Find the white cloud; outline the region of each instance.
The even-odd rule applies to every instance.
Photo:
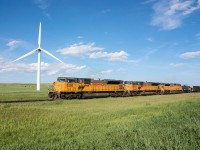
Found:
[[[101,11],[102,14],[106,14],[112,11],[110,10],[112,9],[105,9]]]
[[[195,58],[199,56],[200,56],[200,51],[195,51],[197,52],[187,52],[180,55],[179,56],[180,58],[187,59]]]
[[[106,52],[100,52],[90,53],[89,56],[91,58],[106,58],[111,61],[120,60],[126,60],[128,57],[128,53],[124,52],[125,51],[122,51],[118,52],[110,52],[112,53]]]
[[[37,63],[26,64],[22,63],[6,63],[2,64],[0,68],[0,72],[9,72],[18,71],[29,72],[33,72],[37,70]],[[50,64],[42,62],[41,63],[41,70],[49,70],[47,69],[51,67],[49,67],[50,65]]]
[[[154,38],[150,37],[149,36],[146,40],[150,42],[153,42],[154,40]]]
[[[86,67],[85,65],[81,66],[78,66],[73,64],[57,63],[51,64],[43,62],[41,62],[41,71],[46,73],[51,76],[52,75],[59,74],[63,73],[62,74],[78,72]],[[22,63],[5,63],[4,59],[1,56],[0,58],[0,73],[9,72],[36,72],[37,70],[37,63],[32,63],[28,64]]]
[[[71,64],[60,64],[59,63],[59,67],[55,67],[58,66],[58,64],[53,64],[55,65],[51,65],[51,67],[54,66],[53,68],[54,68],[53,70],[49,70],[48,73],[48,75],[62,74],[60,73],[65,74],[72,73],[81,71],[83,69],[87,67],[85,65],[81,66],[79,66]]]
[[[199,41],[200,39],[200,33],[197,33],[196,36]]]
[[[101,71],[100,74],[110,74],[114,71],[112,70],[103,70],[105,71]]]
[[[126,60],[128,63],[128,57],[128,53],[124,51],[116,52],[110,52],[102,51],[105,49],[101,47],[97,47],[96,48],[95,43],[88,43],[86,44],[81,43],[77,44],[73,44],[66,48],[60,49],[56,51],[64,55],[79,56],[90,56],[88,57],[93,59],[98,58],[107,58],[107,60],[111,61]],[[132,60],[129,61],[130,62],[132,62]],[[98,52],[93,52],[96,51]]]
[[[14,46],[20,42],[18,41],[14,40],[9,42],[8,41],[7,46],[11,47]]]
[[[0,65],[2,65],[4,61],[3,57],[0,56]]]
[[[92,51],[100,50],[104,50],[104,48],[99,47],[95,47],[95,43],[90,43],[86,44],[80,43],[78,44],[74,44],[69,46],[71,47],[63,48],[56,51],[64,55],[69,55],[76,56]]]
[[[180,67],[184,65],[184,63],[171,63],[170,66],[175,67]]]
[[[10,48],[8,49],[12,50],[17,47],[21,45],[22,43],[22,41],[16,40],[11,40],[13,41],[9,41],[6,45]]]
[[[155,12],[152,19],[151,24],[154,26],[158,26],[162,28],[164,30],[172,30],[177,28],[181,26],[183,19],[190,14],[197,10],[200,10],[200,0],[184,0],[186,1],[178,0],[162,0],[160,1],[155,3],[153,7],[153,8]]]
[[[79,35],[79,36],[76,37],[79,39],[83,39],[83,37]]]
[[[161,44],[163,45],[158,45],[157,47],[148,49],[147,53],[144,55],[142,59],[144,59],[148,58],[152,55],[159,51],[164,47],[167,45],[165,44]],[[140,59],[140,61],[141,61],[141,60]]]
[[[143,4],[147,4],[155,2],[157,0],[147,0],[143,2],[141,3]]]
[[[34,1],[42,11],[44,15],[48,17],[49,19],[50,17],[50,15],[47,11],[47,10],[49,6],[49,0],[34,0]]]

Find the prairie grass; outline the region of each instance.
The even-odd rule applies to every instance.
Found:
[[[48,100],[48,88],[50,84],[42,84],[41,87],[41,91],[36,91],[36,85],[34,84],[0,84],[0,102],[3,101],[20,101],[37,100]]]
[[[0,104],[0,149],[105,149],[163,149],[200,149],[200,93],[190,93],[192,94],[187,94],[144,96],[120,98],[104,98],[85,100],[80,100],[64,101],[60,100],[51,102],[10,103]]]

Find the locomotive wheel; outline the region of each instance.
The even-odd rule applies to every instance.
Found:
[[[73,98],[72,94],[66,94],[66,99],[71,100]]]
[[[123,95],[123,92],[119,92],[118,95],[120,97],[124,96]],[[130,93],[130,92],[129,91],[129,93]]]
[[[81,99],[82,97],[82,95],[81,94],[77,94],[76,97],[77,99]]]
[[[115,93],[110,93],[110,96],[113,97],[117,97],[117,94]]]
[[[48,99],[50,100],[54,100],[54,94],[48,94]]]
[[[62,93],[60,97],[62,98],[60,99],[66,99],[66,97],[64,93],[63,94]]]
[[[53,100],[57,99],[58,97],[56,93],[53,97]]]
[[[51,93],[53,94],[49,94],[49,96],[48,94],[49,100],[54,100],[58,98],[57,94]]]

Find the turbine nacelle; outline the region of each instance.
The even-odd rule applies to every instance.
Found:
[[[62,61],[52,54],[46,50],[45,50],[40,47],[41,45],[41,23],[40,21],[39,27],[38,42],[38,48],[33,50],[18,58],[13,61],[14,62],[15,62],[21,59],[33,54],[33,53],[38,52],[38,60],[37,75],[37,89],[35,90],[40,91],[40,72],[41,64],[40,53],[43,52],[55,59],[60,62],[63,63]]]

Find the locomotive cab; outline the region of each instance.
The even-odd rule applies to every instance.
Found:
[[[66,99],[77,98],[81,97],[81,94],[84,89],[85,91],[85,87],[89,87],[88,86],[92,81],[92,79],[88,78],[84,78],[66,77],[59,77],[58,76],[57,81],[54,82],[52,86],[52,90],[50,91],[49,92],[49,99],[54,99],[59,98]]]

